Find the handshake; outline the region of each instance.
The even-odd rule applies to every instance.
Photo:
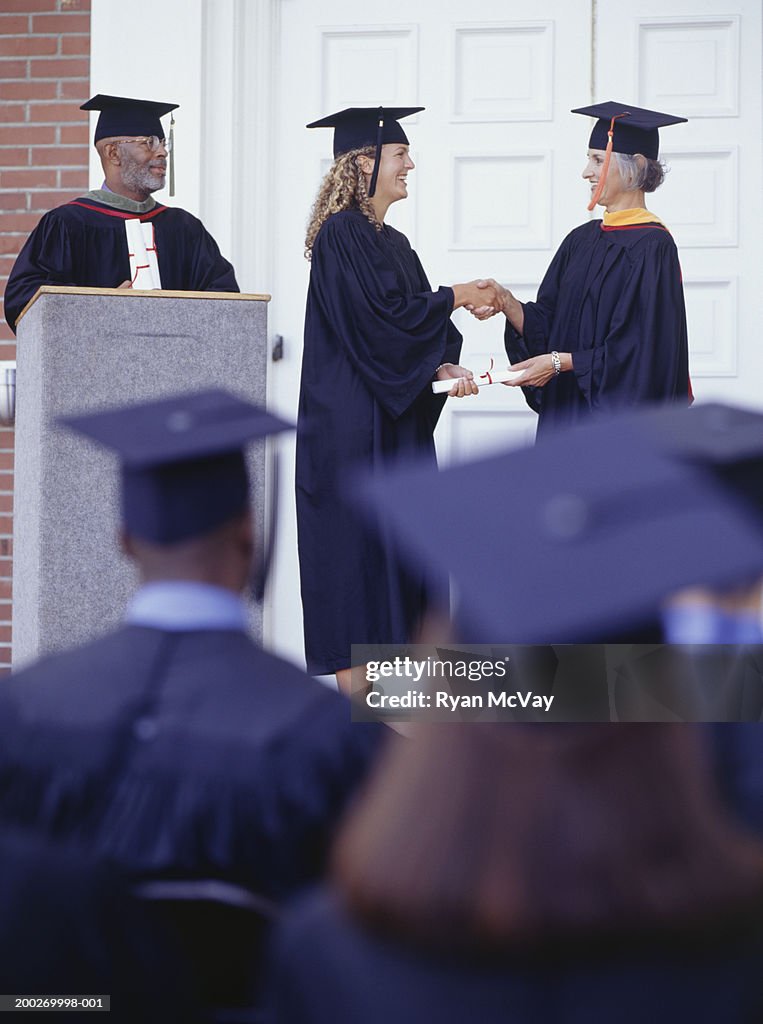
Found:
[[[508,313],[508,305],[512,302],[516,302],[511,292],[493,279],[483,279],[453,286],[455,300],[454,308],[464,307],[478,320],[485,320],[500,312]]]

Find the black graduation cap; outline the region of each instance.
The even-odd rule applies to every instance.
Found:
[[[574,109],[570,112],[591,116],[598,119],[592,130],[589,142],[589,149],[606,150],[610,131],[612,131],[612,149],[616,152],[627,154],[639,153],[650,159],[657,159],[659,152],[659,141],[658,128],[686,122],[687,118],[641,108],[615,101],[607,101],[589,106]]]
[[[656,446],[670,455],[700,466],[713,473],[718,480],[744,500],[752,512],[757,515],[763,529],[763,413],[722,403],[695,404],[691,409],[659,408],[642,412],[634,418],[634,422]]]
[[[449,570],[456,585],[462,642],[499,644],[601,642],[653,623],[664,598],[683,587],[698,585],[723,588],[745,582],[763,573],[763,532],[746,510],[705,473],[660,451],[635,423],[615,420],[574,429],[531,447],[441,471],[428,467],[405,468],[367,480],[362,489],[368,509],[396,534],[403,549],[425,567]]]
[[[245,511],[249,500],[249,485],[243,450],[245,443],[292,428],[290,424],[252,404],[222,390],[206,390],[150,402],[60,419],[60,423],[117,452],[122,464],[122,516],[126,531],[139,538],[159,544],[172,544],[207,532]]]
[[[156,136],[163,139],[165,135],[160,118],[178,108],[178,104],[99,94],[90,99],[79,108],[83,110],[99,110],[100,114],[97,122],[94,139],[96,143],[103,138],[126,136]]]
[[[402,143],[408,145],[409,141],[402,126],[398,123],[400,119],[426,109],[420,106],[408,107],[380,107],[350,107],[308,124],[307,128],[329,127],[334,128],[333,152],[335,158],[351,150],[374,146],[376,149],[374,169],[368,195],[374,196],[378,169],[381,146],[388,143]]]

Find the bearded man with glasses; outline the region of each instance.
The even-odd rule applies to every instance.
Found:
[[[164,188],[172,142],[166,136],[160,119],[179,105],[97,94],[80,109],[100,111],[94,141],[104,171],[103,185],[45,214],[24,245],[9,276],[5,293],[5,317],[14,331],[18,317],[41,285],[130,288],[133,280],[124,221],[140,219],[147,241],[146,250],[154,250],[163,290],[220,291],[239,292],[233,266],[221,254],[217,244],[198,219],[183,209],[164,206],[153,199],[153,193]]]

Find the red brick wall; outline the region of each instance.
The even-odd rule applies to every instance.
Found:
[[[90,0],[0,0],[0,290],[4,292],[5,282],[18,250],[43,213],[86,190],[88,182],[88,115],[77,108],[89,97]],[[12,538],[13,430],[0,428],[0,673],[10,664]],[[6,322],[0,320],[0,359],[15,359],[15,342]]]

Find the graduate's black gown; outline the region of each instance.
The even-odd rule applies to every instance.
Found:
[[[106,204],[86,195],[45,214],[27,240],[12,269],[5,291],[5,317],[13,330],[19,315],[41,285],[48,285],[114,288],[131,277],[124,221],[132,217],[154,224],[156,250],[163,290],[239,291],[232,266],[221,254],[215,241],[198,219],[186,211],[157,204],[146,213],[129,212]]]
[[[722,722],[706,726],[714,759],[714,767],[721,795],[737,819],[763,840],[763,722]],[[759,650],[749,655],[749,671],[759,679],[763,673],[763,653]]]
[[[453,290],[443,286],[433,293],[419,260],[405,236],[387,225],[378,232],[358,209],[352,209],[330,216],[315,238],[307,305],[298,426],[296,484],[299,551],[307,668],[312,674],[328,674],[351,666],[351,644],[406,643],[426,601],[424,580],[413,567],[403,567],[391,543],[369,532],[343,498],[354,470],[378,467],[402,456],[418,455],[435,460],[433,433],[444,399],[431,393],[431,382],[441,362],[458,362],[462,337],[451,322]]]
[[[162,929],[119,872],[95,859],[79,847],[53,843],[41,836],[3,828],[0,832],[0,988],[3,993],[61,997],[110,995],[110,1010],[105,1015],[110,1024],[208,1024],[208,1016],[202,1013],[194,978],[179,943],[167,929]],[[68,1024],[92,1021],[94,1010],[68,1008],[63,1014]]]
[[[274,900],[282,900],[321,875],[334,827],[374,760],[385,726],[351,722],[349,702],[289,664],[261,650],[242,631],[226,630],[175,632],[129,625],[81,648],[51,656],[0,682],[0,831],[12,824],[49,839],[77,841],[92,855],[108,859],[135,876],[212,877],[251,888]]]
[[[295,908],[278,935],[269,979],[271,987],[267,1024],[337,1024],[343,1022],[370,1024],[472,1024],[675,1024],[680,1021],[695,1024],[754,1024],[763,1018],[763,987],[760,970],[763,930],[758,921],[747,921],[710,935],[661,938],[647,934],[591,951],[574,940],[550,954],[532,959],[519,955],[471,961],[456,949],[438,955],[418,951],[402,942],[374,937],[349,918],[335,894],[321,891]]]
[[[598,410],[610,412],[644,403],[675,401],[689,404],[688,346],[684,299],[677,250],[669,231],[659,223],[610,226],[597,219],[574,229],[560,246],[540,286],[536,302],[525,303],[523,336],[518,335],[507,320],[505,335],[506,350],[512,363],[553,350],[572,353],[574,370],[551,379],[544,388],[524,388],[528,404],[539,413],[538,435],[579,422]]]

